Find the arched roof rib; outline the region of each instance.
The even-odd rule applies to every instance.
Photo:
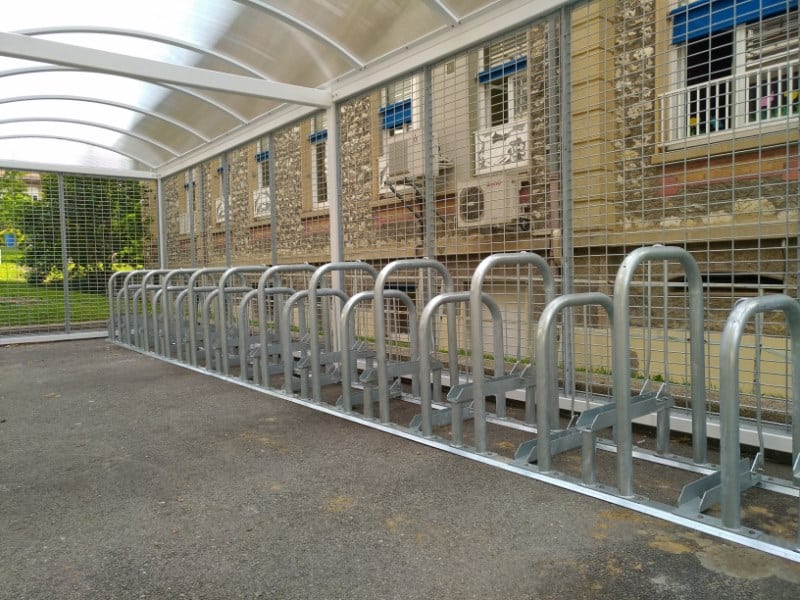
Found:
[[[330,91],[271,81],[206,69],[165,63],[112,52],[98,50],[16,34],[0,32],[0,54],[7,56],[103,73],[121,75],[149,82],[167,83],[194,88],[234,93],[241,95],[319,107],[323,108],[332,105]]]
[[[244,124],[248,121],[246,117],[223,103],[212,98],[208,95],[186,87],[158,81],[149,81],[148,79],[147,83],[185,94],[214,108],[224,113],[235,120],[240,124]],[[39,66],[33,66],[0,72],[0,78],[26,74],[50,72],[70,72],[79,73],[84,71],[79,68],[56,65],[41,65]],[[99,71],[99,73],[111,75],[118,75],[120,74],[110,73]]]
[[[156,42],[194,52],[217,59],[244,72],[256,77],[267,80],[272,80],[267,74],[239,60],[217,51],[188,41],[149,32],[128,29],[107,27],[69,26],[61,26],[57,27],[34,28],[13,32],[21,35],[34,36],[41,36],[54,34],[73,33],[77,34],[84,33],[122,36]]]
[[[8,135],[0,134],[0,140],[5,139],[47,139],[68,141],[104,149],[133,160],[137,162],[151,170],[155,170],[155,164],[149,162],[140,156],[116,147],[72,136],[68,136],[52,134],[14,134]]]
[[[181,152],[164,144],[163,143],[148,136],[138,134],[127,129],[106,124],[100,122],[64,117],[46,116],[17,117],[4,119],[0,117],[0,125],[16,123],[67,123],[81,125],[103,129],[117,133],[123,136],[130,137],[151,145],[161,150],[172,158],[180,156]]]
[[[348,60],[352,66],[360,69],[364,67],[365,63],[351,51],[342,44],[318,29],[304,22],[290,14],[263,0],[234,0],[235,2],[264,12],[290,26],[308,35],[333,49]]]
[[[204,142],[208,142],[211,138],[199,131],[188,123],[174,118],[146,107],[133,105],[108,99],[75,95],[54,94],[52,95],[34,95],[0,98],[0,105],[21,102],[54,100],[59,101],[68,101],[83,102],[110,106],[123,109],[160,120],[192,135]]]
[[[90,132],[91,125],[119,132],[119,156],[103,152],[86,152],[86,168],[135,172],[123,166],[135,163],[153,168],[153,176],[166,176],[276,130],[348,98],[356,96],[553,11],[572,0],[305,0],[297,3],[290,0],[141,0],[135,5],[121,5],[115,11],[99,11],[89,1],[63,5],[63,0],[27,0],[25,10],[5,14],[0,33],[0,56],[32,62],[23,64],[1,58],[0,105],[39,99],[64,100],[64,106],[25,104],[3,109],[0,119],[25,118],[32,123],[49,113],[74,123],[45,134],[66,132],[72,143],[85,134],[87,149],[113,137]],[[80,150],[70,157],[56,150],[57,144],[31,141],[4,144],[0,168],[25,154],[45,165],[80,161]],[[128,79],[124,81],[85,75],[81,78],[47,76],[48,72],[102,73]],[[28,73],[43,73],[26,81],[7,78]],[[122,109],[88,109],[78,101]],[[82,172],[77,163],[71,172]]]

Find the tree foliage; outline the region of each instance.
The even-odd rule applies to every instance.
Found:
[[[24,208],[25,204],[31,201],[30,197],[27,193],[27,187],[23,180],[23,173],[16,171],[4,171],[0,177],[0,231],[13,230],[18,229],[17,222]]]
[[[146,195],[146,188],[138,181],[74,176],[64,176],[64,213],[67,255],[70,281],[73,287],[87,291],[102,292],[116,262],[137,265],[142,264],[144,245],[148,230],[146,221],[143,217],[142,202]],[[44,173],[41,179],[41,197],[39,201],[26,203],[18,225],[24,236],[21,246],[23,251],[22,263],[28,268],[27,278],[30,283],[42,283],[54,272],[62,271],[62,247],[60,221],[58,176]]]

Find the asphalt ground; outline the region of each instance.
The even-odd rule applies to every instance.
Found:
[[[385,598],[506,599],[590,598],[795,599],[800,595],[800,565],[478,463],[139,354],[101,340],[0,347],[0,598],[236,598],[381,599]]]

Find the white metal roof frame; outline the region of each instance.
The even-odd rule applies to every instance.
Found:
[[[139,28],[108,25],[66,23],[31,26],[0,32],[0,56],[30,61],[0,71],[0,77],[55,73],[101,73],[154,84],[170,97],[163,107],[134,98],[114,99],[93,93],[68,93],[54,85],[51,94],[46,88],[38,93],[22,94],[12,85],[3,86],[8,95],[0,94],[0,139],[68,140],[104,149],[133,160],[132,166],[120,168],[42,160],[19,160],[0,146],[0,168],[47,171],[62,171],[156,179],[172,175],[360,93],[439,60],[521,24],[559,9],[571,0],[364,0],[363,6],[382,8],[384,22],[374,24],[377,29],[386,28],[406,10],[421,10],[432,21],[408,37],[391,29],[395,47],[372,57],[361,56],[354,46],[361,40],[333,35],[329,31],[348,31],[348,23],[337,23],[325,30],[285,7],[297,6],[286,0],[215,0],[246,7],[313,40],[293,47],[280,47],[281,54],[271,60],[290,61],[316,43],[326,50],[315,58],[329,71],[327,80],[302,84],[271,79],[268,69],[253,65],[253,56],[235,56],[229,49],[207,46],[192,40]],[[94,34],[150,41],[161,46],[182,50],[195,60],[181,64],[44,38],[56,34]],[[109,144],[70,133],[5,133],[4,125],[36,122],[83,126],[87,132],[100,128],[118,134],[117,143]],[[71,108],[86,104],[122,108],[138,119],[132,127],[91,119]],[[175,111],[181,96],[203,105],[202,111]],[[153,136],[154,121],[162,124],[164,133],[180,132],[180,142]],[[44,101],[63,101],[64,109],[53,115],[35,105]],[[2,108],[15,105],[17,109],[10,117],[3,114]],[[209,120],[225,126],[221,133],[209,127]],[[335,5],[338,0],[319,0],[320,8]],[[248,32],[229,31],[231,40]],[[355,4],[341,0],[338,9]],[[150,132],[136,126],[147,121]],[[258,114],[250,113],[252,104],[256,102]],[[304,3],[305,10],[313,10],[313,3]],[[465,12],[461,15],[453,8],[457,4]],[[250,98],[249,104],[236,99]]]

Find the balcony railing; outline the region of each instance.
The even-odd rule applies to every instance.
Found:
[[[682,141],[709,134],[727,131],[736,128],[759,127],[792,115],[800,115],[800,63],[796,61],[747,72],[740,76],[721,78],[680,89],[662,96],[662,129],[664,142]]]
[[[253,209],[253,218],[261,218],[270,216],[271,205],[270,200],[270,189],[267,187],[256,188],[252,193]],[[223,214],[223,220],[224,218],[224,212]]]
[[[475,164],[474,168],[476,175],[487,173],[514,167],[526,165],[528,160],[528,125],[526,120],[521,120],[481,130],[475,131]]]

